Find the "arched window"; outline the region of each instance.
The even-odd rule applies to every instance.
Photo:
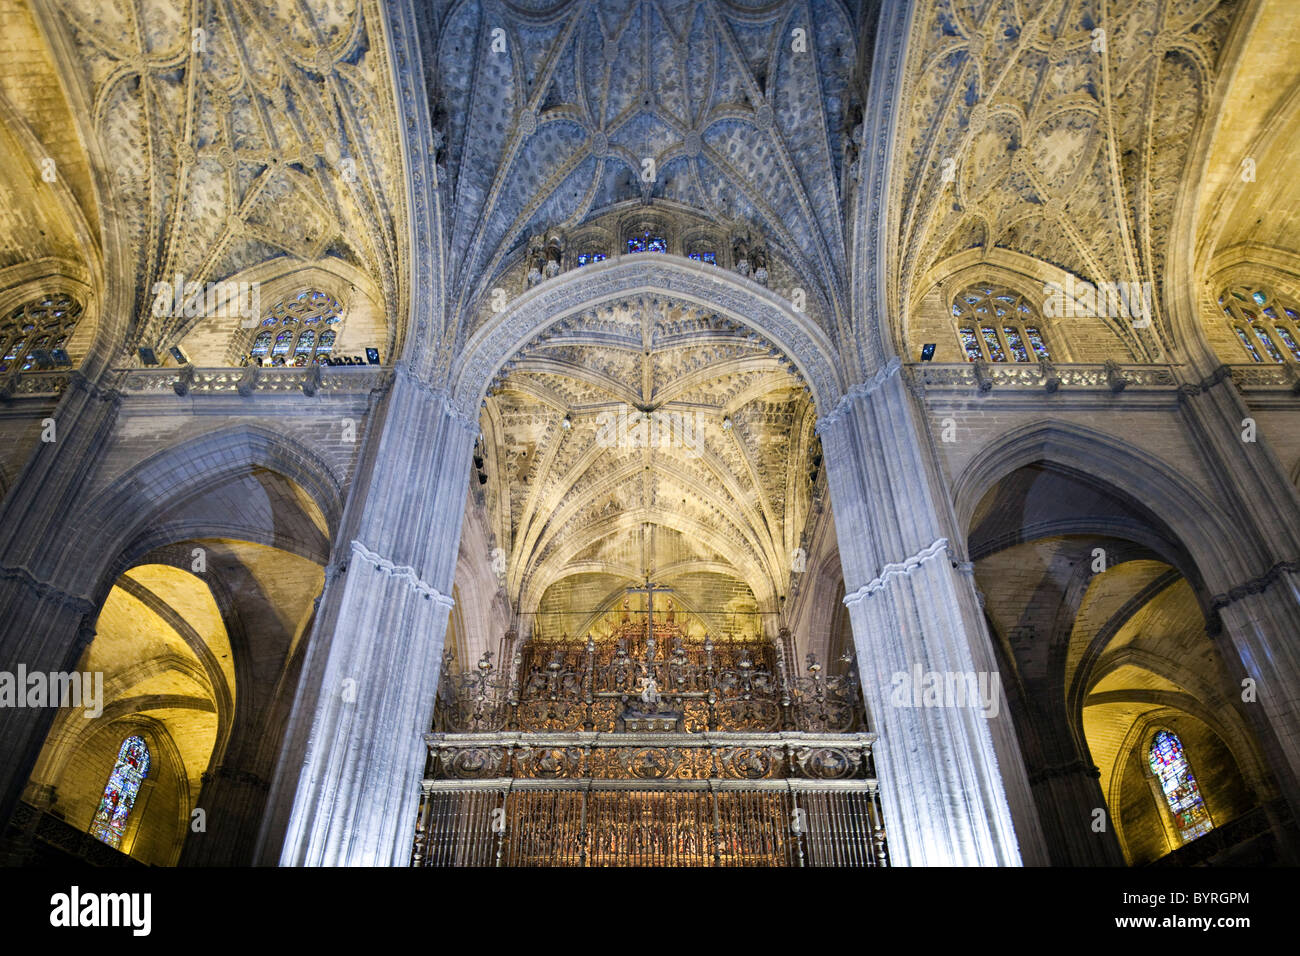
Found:
[[[333,327],[342,321],[342,306],[333,296],[318,290],[305,290],[272,306],[260,323],[261,329],[253,338],[249,351],[252,360],[259,363],[269,356],[273,364],[300,366],[319,363],[333,351],[337,331]]]
[[[124,739],[90,829],[91,835],[111,846],[118,848],[126,829],[127,821],[140,787],[150,768],[150,755],[145,741],[139,736],[131,736]]]
[[[1213,825],[1192,773],[1180,739],[1171,732],[1161,730],[1154,736],[1149,753],[1149,765],[1160,785],[1183,842],[1188,842],[1212,830]]]
[[[1288,360],[1300,363],[1300,305],[1280,298],[1267,290],[1243,287],[1233,287],[1224,291],[1218,301],[1236,337],[1252,361],[1282,363]]]
[[[716,265],[716,253],[712,251],[699,250],[690,252],[687,258],[706,263]]]
[[[1023,296],[1006,288],[992,285],[980,285],[965,290],[958,295],[952,306],[952,312],[963,351],[968,361],[1023,362],[1049,361],[1051,357],[1042,330],[1041,317],[1037,309]]]
[[[664,237],[648,230],[631,235],[627,240],[627,253],[650,252],[667,253],[667,242]]]
[[[33,353],[39,350],[51,351],[64,348],[82,314],[82,305],[67,293],[54,293],[28,302],[12,311],[0,325],[0,373],[17,369],[26,370],[37,364]]]
[[[578,267],[588,264],[605,260],[607,257],[606,253],[595,251],[587,251],[577,255],[575,260]]]

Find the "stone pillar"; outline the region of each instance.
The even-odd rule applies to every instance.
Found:
[[[246,866],[250,863],[266,804],[269,783],[253,772],[231,768],[224,764],[203,774],[201,791],[195,807],[204,811],[204,831],[194,831],[192,815],[179,863],[182,866]]]
[[[120,408],[120,395],[73,372],[67,390],[51,415],[54,441],[38,443],[0,508],[0,592],[0,670],[15,672],[21,663],[30,672],[72,671],[92,637],[98,610],[93,601],[98,582],[88,564],[77,530],[67,525],[85,486],[101,458]],[[32,770],[56,713],[53,708],[0,707],[0,824],[9,818]]]
[[[430,729],[464,511],[473,440],[479,428],[451,407],[444,392],[431,390],[400,366],[349,501],[333,564],[337,570],[327,584],[297,694],[260,841],[259,861],[284,865],[409,865],[425,760],[423,734]]]
[[[1219,619],[1210,621],[1211,632],[1221,629],[1219,640],[1228,661],[1236,656],[1244,676],[1254,681],[1255,702],[1247,702],[1261,745],[1296,820],[1300,818],[1300,650],[1295,637],[1300,634],[1300,496],[1260,429],[1253,442],[1242,440],[1251,413],[1225,365],[1200,382],[1184,384],[1179,389],[1180,406],[1196,446],[1201,449],[1227,521],[1238,532],[1233,543],[1242,556],[1200,555],[1200,571],[1213,595],[1209,604]]]
[[[1079,749],[1065,719],[1066,705],[1060,696],[1034,682],[1024,686],[1023,693],[1028,700],[1022,728],[1024,735],[1033,739],[1033,746],[1026,748],[1027,771],[1051,863],[1056,866],[1124,866],[1125,860],[1116,834],[1115,821],[1120,807],[1109,808],[1101,785],[1099,769]],[[1104,813],[1104,830],[1095,829],[1098,809]]]
[[[891,860],[898,865],[1010,865],[1047,863],[1042,836],[991,645],[971,580],[953,557],[956,519],[896,357],[866,384],[855,387],[819,422],[850,614],[866,703],[879,738],[876,754]],[[951,673],[969,689],[972,682],[994,691],[988,717],[976,699],[957,706],[955,695],[938,707],[924,691],[933,674],[941,681]]]

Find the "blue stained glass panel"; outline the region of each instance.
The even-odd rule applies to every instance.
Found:
[[[144,740],[138,736],[131,736],[124,740],[90,829],[91,835],[109,845],[119,849],[125,832],[128,818],[133,806],[141,784],[147,775],[150,767],[150,755]]]
[[[974,362],[980,359],[982,355],[978,340],[972,328],[961,328],[958,330],[961,338],[964,350],[968,361]]]
[[[1252,326],[1258,338],[1271,358],[1278,363],[1283,363],[1283,358],[1281,354],[1275,346],[1265,330],[1257,326]]]
[[[1300,361],[1300,346],[1287,328],[1279,325],[1274,328],[1281,340],[1297,361]]]
[[[1149,756],[1149,766],[1159,782],[1183,842],[1189,842],[1210,831],[1213,825],[1179,738],[1170,732],[1162,730],[1153,739]]]
[[[1025,335],[1029,342],[1031,347],[1040,361],[1050,361],[1049,351],[1039,330],[1034,327],[1025,327]]]
[[[1007,325],[1003,330],[1008,346],[1016,362],[1028,362],[1029,358],[1025,347],[1017,329]]]
[[[1262,359],[1254,345],[1247,336],[1242,328],[1234,326],[1234,330],[1243,345],[1250,355],[1254,362],[1262,362]]]
[[[996,333],[994,329],[987,326],[982,326],[981,331],[991,359],[995,362],[1006,362],[1006,357]]]

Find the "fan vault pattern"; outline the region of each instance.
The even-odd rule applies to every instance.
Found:
[[[620,612],[626,587],[643,581],[647,573],[675,588],[676,605],[716,635],[760,632],[759,615],[777,611],[812,502],[808,462],[814,457],[813,410],[807,391],[758,336],[706,312],[660,300],[640,299],[570,320],[546,331],[523,350],[487,402],[483,418],[486,504],[497,544],[507,556],[505,575],[508,596],[541,637],[583,633],[602,614]]]
[[[840,193],[844,103],[856,52],[850,15],[838,1],[780,2],[764,6],[672,0],[624,0],[553,5],[460,2],[430,12],[439,40],[433,73],[440,85],[438,123],[444,131],[449,215],[449,273],[462,315],[502,269],[514,249],[532,232],[576,226],[594,212],[626,198],[673,200],[700,211],[716,222],[757,230],[794,261],[804,275],[817,277],[836,317],[846,311],[846,255]]]
[[[404,196],[392,88],[377,2],[340,2],[192,5],[123,0],[108,3],[60,0],[50,14],[71,42],[72,65],[88,94],[93,132],[111,169],[114,214],[126,236],[132,262],[122,268],[131,287],[136,323],[131,342],[169,344],[188,331],[184,317],[150,315],[150,288],[179,274],[194,282],[220,281],[269,261],[306,264],[335,257],[375,277],[391,312],[400,312],[406,295],[405,209],[394,197]]]
[[[970,248],[1006,248],[1051,263],[1089,281],[1139,281],[1162,290],[1175,205],[1196,125],[1208,108],[1210,89],[1233,9],[1214,0],[1182,0],[1119,6],[1091,0],[1039,4],[1015,0],[940,0],[915,22],[905,96],[906,131],[899,145],[895,211],[900,220],[894,302],[905,309],[927,291],[914,285],[934,264]],[[1106,320],[1137,356],[1156,361],[1171,350],[1170,321],[1157,294],[1154,326],[1142,330],[1123,320]]]

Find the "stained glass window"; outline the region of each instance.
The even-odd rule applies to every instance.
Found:
[[[693,260],[716,265],[716,253],[709,251],[698,251],[689,253],[689,258]]]
[[[82,314],[82,305],[75,299],[66,293],[56,293],[32,300],[14,309],[0,324],[0,372],[10,371],[16,367],[27,370],[37,365],[33,353],[40,348],[50,350],[64,348]]]
[[[1277,325],[1275,330],[1281,340],[1297,361],[1300,361],[1300,345],[1298,345],[1296,339],[1286,327],[1282,325]]]
[[[337,299],[323,291],[310,289],[301,291],[271,307],[260,323],[264,329],[255,336],[249,350],[250,357],[259,362],[269,355],[274,365],[289,364],[300,366],[320,363],[333,349],[337,332],[332,328],[342,321],[343,307]]]
[[[995,286],[977,286],[962,291],[952,303],[952,313],[958,321],[957,332],[967,361],[984,359],[994,362],[1029,362],[1048,360],[1048,351],[1038,327],[1029,327],[1021,323],[1040,321],[1038,310],[1026,297],[1008,288]]]
[[[1210,831],[1213,825],[1179,738],[1170,732],[1162,730],[1154,736],[1149,755],[1149,765],[1158,780],[1183,842],[1189,842]]]
[[[991,359],[995,362],[1005,362],[1006,358],[1000,343],[995,329],[987,326],[982,326],[981,331]]]
[[[1251,357],[1254,362],[1263,362],[1259,354],[1254,345],[1250,340],[1243,329],[1239,327],[1234,327],[1234,331]]]
[[[1254,326],[1255,333],[1274,362],[1281,363],[1283,360],[1281,353],[1277,350],[1268,334],[1263,327],[1258,326]]]
[[[140,787],[150,768],[150,755],[145,741],[140,736],[131,736],[124,739],[90,829],[91,835],[111,846],[119,848],[126,829],[127,821]]]
[[[579,266],[583,266],[587,264],[602,261],[607,258],[606,254],[602,252],[587,252],[577,255],[575,263]]]
[[[1025,333],[1032,349],[1040,361],[1050,361],[1050,357],[1048,349],[1040,332],[1036,327],[1025,327]]]
[[[1003,331],[1009,349],[1017,362],[1027,362],[1029,359],[1025,348],[1017,329],[1011,326],[1004,326]]]
[[[667,243],[665,238],[654,234],[648,230],[640,234],[630,237],[627,241],[628,253],[648,252],[667,253]]]
[[[1219,301],[1234,333],[1252,362],[1272,361],[1280,364],[1290,359],[1300,362],[1300,328],[1296,325],[1300,318],[1300,311],[1293,305],[1279,300],[1284,298],[1269,290],[1237,287],[1226,290]],[[1278,346],[1278,341],[1286,350],[1285,354]]]

